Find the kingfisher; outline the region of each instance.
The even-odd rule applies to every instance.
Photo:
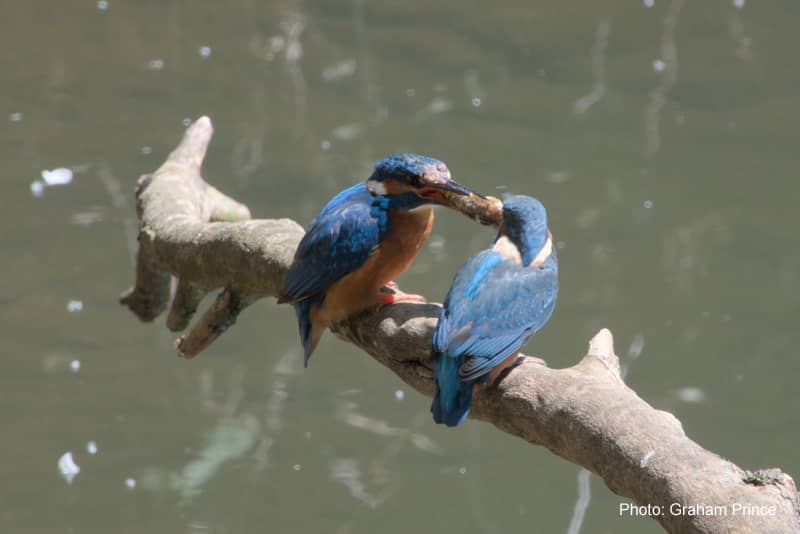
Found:
[[[502,219],[497,236],[492,246],[469,258],[457,273],[443,305],[433,339],[436,392],[431,408],[434,421],[452,427],[462,423],[469,413],[474,383],[494,382],[504,368],[539,359],[520,356],[520,350],[549,320],[555,306],[558,287],[557,276],[558,266],[551,233],[548,228],[546,212],[541,202],[529,196],[505,195],[503,200]]]
[[[313,221],[297,248],[293,262],[284,280],[278,303],[292,303],[295,308],[306,366],[325,329],[333,322],[375,305],[386,305],[404,301],[425,301],[422,296],[401,292],[392,280],[410,266],[430,233],[434,218],[433,205],[443,205],[456,208],[460,198],[469,197],[478,200],[484,197],[452,180],[447,166],[437,159],[409,153],[392,155],[377,162],[368,179],[341,192],[331,199]]]

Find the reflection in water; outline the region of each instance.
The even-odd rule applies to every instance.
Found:
[[[623,380],[625,380],[632,366],[642,353],[645,345],[645,339],[643,333],[637,333],[633,338],[630,344],[625,358],[620,363],[620,375]]]
[[[367,462],[368,467],[365,475],[359,467],[359,460],[335,457],[330,460],[331,478],[345,486],[352,497],[366,504],[371,508],[375,508],[388,499],[394,491],[388,487],[390,480],[390,466],[408,443],[420,450],[431,454],[442,455],[443,449],[429,437],[410,428],[393,427],[385,421],[362,414],[358,410],[358,404],[354,401],[341,399],[337,406],[337,417],[348,425],[384,437],[391,438],[381,454]],[[427,420],[426,415],[414,419],[413,425],[417,427],[424,425]],[[350,390],[339,393],[339,396],[351,396],[361,392]],[[380,489],[369,491],[370,487]]]
[[[234,145],[231,157],[231,166],[234,172],[240,179],[240,185],[245,186],[249,184],[249,179],[255,172],[261,168],[264,163],[264,131],[262,126],[247,128],[251,130],[240,136]]]
[[[405,428],[392,427],[385,421],[380,419],[372,418],[358,412],[358,404],[351,401],[340,401],[337,411],[337,417],[344,421],[348,425],[382,436],[396,436],[408,439],[415,448],[434,454],[440,454],[443,452],[441,447],[429,437],[423,434],[417,433]]]
[[[363,90],[363,98],[367,105],[370,126],[376,127],[388,118],[388,107],[383,104],[380,95],[380,86],[374,79],[370,57],[370,45],[367,35],[366,11],[363,0],[353,0],[352,9],[353,25],[355,29],[356,43],[359,54],[358,62],[359,66],[359,84]],[[364,146],[366,152],[369,148]]]
[[[729,33],[731,38],[736,44],[735,54],[740,60],[751,63],[754,59],[754,54],[752,48],[752,38],[746,35],[741,14],[739,8],[733,12],[729,19]],[[742,5],[736,7],[743,7],[743,2]]]
[[[586,512],[591,500],[591,472],[585,468],[581,468],[577,476],[578,497],[575,503],[571,519],[567,529],[567,534],[578,534],[582,526]]]
[[[417,123],[423,122],[430,119],[434,116],[439,114],[446,113],[452,110],[454,106],[451,100],[441,97],[435,97],[430,101],[426,107],[415,113],[412,120]]]
[[[730,231],[723,216],[719,213],[709,213],[700,219],[678,227],[668,232],[664,240],[662,256],[663,269],[668,280],[681,290],[687,292],[692,291],[697,281],[709,275],[716,250],[722,249],[728,245],[732,239]]]
[[[214,427],[204,440],[204,445],[198,453],[198,458],[188,463],[179,472],[166,472],[158,468],[149,468],[144,471],[142,478],[143,488],[152,491],[157,491],[166,488],[176,492],[186,502],[201,493],[203,485],[213,478],[224,463],[241,456],[252,449],[257,439],[260,428],[257,418],[248,414],[237,417],[224,417],[218,420]]]
[[[480,74],[478,70],[470,69],[465,72],[464,77],[464,85],[465,91],[474,107],[479,107],[481,103],[487,96],[487,92],[480,80]]]
[[[330,82],[354,75],[357,64],[355,59],[349,58],[325,67],[322,72],[323,81]]]
[[[574,104],[573,109],[574,113],[579,115],[586,112],[601,99],[605,96],[607,88],[606,73],[606,51],[611,30],[611,18],[605,18],[598,23],[595,35],[595,41],[590,52],[592,63],[592,72],[594,79],[594,83],[590,93],[578,99]]]
[[[663,21],[663,29],[661,41],[661,50],[662,56],[659,65],[663,65],[661,72],[661,82],[650,94],[650,101],[645,110],[645,122],[646,152],[647,156],[653,156],[659,151],[661,144],[660,119],[661,111],[666,102],[667,96],[677,81],[678,65],[678,57],[675,39],[675,32],[680,12],[685,0],[672,0],[668,12]],[[654,68],[658,69],[654,62]]]
[[[331,479],[341,483],[348,489],[352,497],[364,503],[371,508],[376,508],[389,497],[387,492],[379,497],[368,492],[365,484],[362,479],[362,475],[356,460],[345,458],[338,458],[331,461],[330,470]]]
[[[285,408],[284,404],[289,395],[288,388],[290,378],[298,374],[299,369],[300,355],[297,350],[292,349],[283,354],[276,363],[273,369],[273,380],[271,388],[271,395],[267,403],[266,410],[266,425],[268,430],[274,434],[278,434],[282,430],[283,413]]]
[[[122,184],[119,178],[112,172],[110,164],[106,161],[100,161],[96,166],[98,175],[106,190],[111,200],[112,205],[118,211],[118,216],[122,222],[124,235],[131,262],[135,262],[137,246],[138,224],[134,218],[135,212],[129,202],[129,191],[127,187],[123,188]]]

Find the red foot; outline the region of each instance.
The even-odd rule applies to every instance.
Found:
[[[378,301],[381,306],[389,305],[401,302],[428,302],[422,295],[406,293],[400,290],[395,282],[391,281],[378,292]]]

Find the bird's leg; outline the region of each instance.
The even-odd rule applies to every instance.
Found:
[[[390,281],[378,291],[378,301],[379,305],[384,306],[401,302],[428,302],[422,295],[406,293],[399,289],[399,287],[394,281]]]

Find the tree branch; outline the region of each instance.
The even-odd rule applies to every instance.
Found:
[[[518,365],[497,384],[476,388],[471,417],[487,421],[502,430],[545,448],[599,475],[611,490],[651,509],[652,517],[670,532],[800,532],[800,501],[792,478],[777,469],[749,472],[706,450],[686,436],[679,421],[672,414],[652,408],[622,381],[610,331],[603,329],[591,340],[588,352],[574,367],[556,370],[538,365]],[[136,192],[140,229],[135,286],[119,298],[141,320],[150,322],[164,311],[169,300],[170,275],[177,277],[177,289],[166,324],[174,332],[186,328],[201,299],[212,290],[224,288],[219,297],[189,331],[175,342],[180,355],[193,358],[233,324],[239,313],[257,299],[276,295],[304,230],[292,220],[251,220],[248,208],[209,186],[200,176],[200,167],[212,134],[211,120],[204,116],[189,127],[181,143],[156,172],[139,179]],[[362,313],[332,326],[334,334],[364,350],[416,390],[429,396],[433,393],[431,341],[440,306],[436,304],[402,303]],[[483,222],[495,221],[498,212],[470,212],[467,206],[464,211]],[[713,514],[691,513],[675,507],[700,505]]]

